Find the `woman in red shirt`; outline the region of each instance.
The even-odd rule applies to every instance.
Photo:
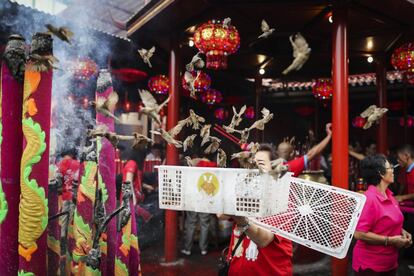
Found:
[[[399,208],[398,204],[391,191],[387,188],[394,180],[393,168],[389,161],[382,155],[367,156],[361,163],[361,174],[370,185],[368,189],[365,193],[367,199],[356,229],[354,236],[357,241],[353,253],[353,262],[352,266],[357,275],[396,275],[398,264],[398,249],[412,245],[412,235],[402,228],[404,218]]]

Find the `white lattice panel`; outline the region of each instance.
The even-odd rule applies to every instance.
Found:
[[[267,174],[261,174],[256,170],[236,169],[191,167],[171,166],[159,166],[159,200],[160,208],[166,209],[183,210],[217,214],[222,213],[233,215],[248,216],[264,216],[274,214],[285,211],[289,205],[287,204],[289,189],[289,181],[277,181]]]
[[[292,177],[288,175],[290,184],[290,189],[288,199],[288,207],[286,211],[278,214],[253,219],[254,223],[264,228],[268,229],[274,233],[313,249],[338,258],[345,258],[354,233],[357,223],[365,202],[365,196],[361,194],[338,188],[302,179]]]

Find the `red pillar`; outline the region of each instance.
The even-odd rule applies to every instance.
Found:
[[[384,57],[382,56],[377,59],[376,64],[376,72],[377,94],[377,106],[382,107],[387,107],[386,80],[386,69],[384,65]],[[378,149],[379,153],[386,154],[388,148],[387,133],[387,114],[385,114],[383,118],[379,121],[379,125],[377,129],[377,141]]]
[[[178,45],[174,42],[170,55],[169,73],[170,87],[170,95],[171,97],[168,106],[167,129],[170,129],[177,124],[179,117],[179,102],[180,98],[179,91],[179,85],[180,81],[178,59]],[[165,242],[164,246],[165,256],[165,262],[174,262],[177,258],[177,211],[166,210],[165,217]],[[166,160],[166,165],[178,165],[178,151],[173,145],[167,145]]]
[[[347,189],[349,176],[348,171],[348,140],[349,136],[348,129],[348,56],[347,29],[347,12],[346,1],[339,0],[334,2],[333,11],[333,16],[334,20],[333,24],[332,43],[332,68],[333,86],[332,117],[332,128],[333,132],[332,143],[332,181],[333,185],[339,187]],[[340,260],[333,257],[332,264],[332,276],[343,276],[347,275],[347,258]]]

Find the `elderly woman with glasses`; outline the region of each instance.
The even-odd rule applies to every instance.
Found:
[[[399,248],[405,248],[412,245],[412,235],[402,228],[403,222],[403,217],[398,204],[388,186],[393,182],[394,178],[393,167],[387,159],[382,155],[373,155],[362,160],[361,165],[361,173],[369,185],[368,189],[365,194],[367,199],[355,232],[354,237],[357,241],[353,253],[353,262],[352,266],[355,271],[355,275],[396,275],[398,264],[398,252]]]

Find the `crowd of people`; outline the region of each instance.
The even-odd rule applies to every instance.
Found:
[[[350,189],[355,189],[355,182],[362,178],[366,184],[365,193],[367,200],[354,236],[357,241],[354,247],[352,257],[352,266],[357,275],[396,275],[399,248],[407,248],[406,253],[411,254],[413,224],[413,215],[401,213],[400,204],[411,204],[414,200],[414,148],[408,144],[390,152],[387,156],[378,154],[375,142],[369,142],[364,152],[359,143],[351,143],[349,150]],[[210,243],[217,245],[217,220],[231,220],[234,224],[231,233],[227,258],[230,262],[229,275],[292,275],[292,242],[257,226],[244,217],[230,216],[223,214],[214,215],[205,213],[183,212],[181,226],[183,233],[181,253],[189,257],[193,252],[194,237],[198,235],[200,254],[207,255]],[[146,225],[156,216],[163,221],[163,212],[158,208],[157,185],[157,166],[165,163],[165,152],[162,144],[156,144],[151,147],[146,155],[134,151],[124,154],[125,161],[117,181],[118,188],[125,181],[133,182],[133,199],[138,223],[140,246],[145,246]],[[261,144],[259,150],[255,153],[254,162],[264,171],[270,171],[270,161],[282,158],[294,176],[298,176],[305,170],[322,169],[329,181],[332,157],[327,148],[332,137],[331,124],[326,124],[326,137],[308,149],[305,153],[299,154],[294,145],[286,139],[276,146],[269,144]],[[72,185],[73,179],[77,178],[79,167],[75,152],[69,151],[62,154],[57,166],[59,172],[63,180],[63,184],[61,192],[63,201],[62,212],[70,208],[73,203]],[[200,157],[196,167],[216,167],[215,157],[206,155],[197,156],[195,152],[192,157]],[[162,237],[156,237],[152,226],[147,229],[149,236],[148,244]],[[62,237],[67,235],[67,227],[62,227]],[[181,166],[186,164],[181,154]],[[62,221],[62,225],[67,225],[68,221]]]

